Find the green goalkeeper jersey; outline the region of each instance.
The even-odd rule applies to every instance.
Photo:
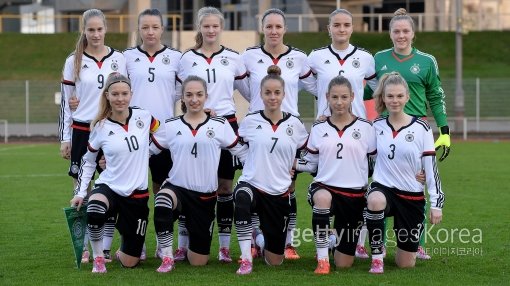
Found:
[[[375,54],[375,68],[377,80],[386,73],[395,71],[400,73],[407,82],[410,90],[410,100],[406,105],[404,111],[408,114],[423,117],[427,116],[427,102],[439,128],[440,127],[448,125],[444,97],[444,92],[442,88],[436,59],[432,55],[424,53],[414,47],[410,55],[404,56],[395,53],[393,48],[381,51]],[[372,99],[373,90],[366,84],[364,99]]]

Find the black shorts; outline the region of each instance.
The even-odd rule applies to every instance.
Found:
[[[78,174],[82,158],[87,151],[88,143],[90,135],[89,123],[84,123],[76,121],[73,121],[72,127],[73,125],[71,144],[71,162],[69,170],[68,175],[78,180]],[[103,155],[103,151],[99,149],[98,157],[97,155],[96,163],[98,163],[100,159]],[[96,171],[101,172],[102,171],[99,166],[96,166]]]
[[[217,173],[218,177],[222,179],[233,180],[235,175],[235,170],[233,165],[233,161],[232,154],[227,150],[221,150],[220,160]],[[227,119],[235,133],[237,134],[239,128],[235,114],[224,116]]]
[[[149,193],[147,189],[143,190],[136,190],[128,197],[124,197],[119,195],[112,190],[105,184],[99,184],[94,186],[94,187],[90,194],[98,193],[103,194],[108,200],[109,207],[107,213],[107,217],[117,216],[116,228],[117,228],[122,238],[121,241],[121,251],[131,256],[140,257],[145,239],[148,221],[149,209],[148,205]]]
[[[424,229],[425,208],[426,202],[423,192],[417,193],[402,191],[395,188],[390,188],[376,182],[372,182],[369,187],[367,194],[367,196],[374,191],[379,191],[386,197],[387,205],[384,211],[385,217],[394,216],[394,227],[395,235],[394,240],[399,248],[405,251],[412,252],[416,252],[418,248],[420,238]],[[387,238],[387,243],[391,243],[392,238]]]
[[[151,172],[152,182],[162,185],[168,176],[170,170],[173,164],[170,153],[169,149],[163,149],[159,154],[150,156],[149,161],[149,167]]]
[[[263,191],[256,188],[248,183],[240,181],[235,187],[235,191],[242,188],[249,188],[254,197],[251,206],[251,213],[257,213],[260,221],[260,228],[264,234],[265,242],[265,249],[273,253],[280,255],[284,254],[290,208],[289,191],[281,195],[272,195],[268,194]]]
[[[186,219],[185,221],[189,236],[189,249],[194,252],[203,255],[209,255],[214,227],[215,213],[215,209],[217,198],[216,192],[210,193],[203,193],[190,190],[165,182],[162,187],[162,189],[171,189],[175,194],[178,201],[176,209],[174,211],[174,218],[180,217],[178,215],[183,215]]]
[[[309,186],[308,197],[308,202],[313,208],[313,196],[318,190],[323,189],[327,190],[332,196],[330,214],[335,216],[334,224],[334,228],[336,232],[337,240],[337,245],[336,249],[340,252],[347,255],[354,256],[356,247],[358,241],[359,233],[363,224],[363,212],[366,205],[365,193],[366,189],[353,189],[333,187],[319,183],[313,183]]]

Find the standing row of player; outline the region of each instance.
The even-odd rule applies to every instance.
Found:
[[[204,8],[199,11],[197,27],[197,45],[182,55],[178,52],[161,44],[161,34],[163,30],[161,14],[156,10],[146,10],[139,16],[139,29],[143,45],[124,51],[124,56],[103,45],[106,26],[103,14],[97,10],[89,10],[84,15],[84,32],[75,52],[66,62],[63,81],[63,98],[61,124],[62,156],[72,159],[70,173],[76,175],[81,158],[85,152],[88,139],[89,125],[96,113],[97,105],[93,96],[105,87],[105,76],[114,71],[129,75],[133,98],[131,104],[145,107],[161,121],[173,117],[174,103],[180,96],[180,82],[190,75],[196,75],[205,80],[207,87],[208,99],[205,103],[205,107],[226,118],[236,132],[237,122],[234,115],[235,109],[232,98],[233,89],[238,89],[250,102],[250,111],[262,110],[259,87],[260,81],[268,66],[274,64],[281,67],[287,96],[283,99],[282,110],[297,116],[297,93],[299,79],[308,90],[317,95],[319,102],[318,115],[330,113],[324,100],[326,88],[332,78],[339,74],[348,78],[353,87],[354,97],[353,114],[365,118],[361,98],[363,81],[375,78],[374,62],[370,54],[349,44],[349,39],[352,32],[352,16],[346,10],[337,10],[331,14],[328,28],[332,38],[332,45],[312,52],[308,58],[304,53],[282,43],[285,30],[285,16],[280,10],[272,9],[265,13],[262,20],[265,43],[261,46],[249,49],[241,56],[219,44],[219,37],[223,27],[222,13],[213,8]],[[232,185],[233,173],[230,154],[223,152],[222,157],[224,163],[218,169],[219,182],[218,193],[218,225],[220,229],[220,260],[231,261],[228,250],[233,208]],[[171,159],[168,154],[157,163],[151,164],[154,190],[158,190],[168,175]],[[185,257],[187,242],[179,236],[180,257]],[[76,111],[71,111],[69,105],[75,93],[78,100]],[[295,199],[290,213],[289,225],[295,224]],[[187,231],[184,227],[186,219],[183,215],[180,233],[185,239]],[[381,74],[392,68],[385,65],[380,68]],[[436,98],[435,106],[444,105],[441,98]],[[406,32],[414,34],[414,25],[408,25],[412,28]],[[427,69],[428,80],[435,78]],[[426,110],[413,114],[423,117]],[[412,74],[421,73],[419,66]],[[71,146],[70,127],[73,127]],[[316,75],[317,81],[311,75],[311,71]],[[440,133],[447,135],[447,128]],[[74,138],[81,133],[82,139]],[[338,67],[337,71],[329,65]],[[433,65],[435,69],[437,78],[437,66]]]

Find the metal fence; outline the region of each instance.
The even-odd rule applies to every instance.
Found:
[[[34,135],[57,136],[57,125],[59,113],[59,101],[56,95],[60,90],[60,83],[56,81],[26,80],[27,81],[12,80],[10,81],[0,81],[0,137],[5,138],[5,134],[16,136],[30,136]],[[454,118],[454,107],[455,83],[454,79],[443,79],[443,85],[446,95],[446,103],[451,127],[453,131],[464,135],[465,137],[474,132],[489,133],[505,133],[510,136],[510,80],[506,78],[486,78],[482,79],[466,78],[463,83],[465,98],[465,110],[463,118]],[[313,96],[302,91],[299,98],[299,110],[304,121],[313,122],[315,115]],[[433,122],[433,117],[429,115],[429,120]]]

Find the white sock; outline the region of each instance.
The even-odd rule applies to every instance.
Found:
[[[97,240],[99,241],[90,241],[90,242],[92,249],[93,253],[93,257],[94,259],[97,257],[104,257],[103,250],[103,241],[101,240]]]
[[[366,237],[368,232],[366,225],[364,224],[361,229],[360,232],[359,236],[358,243],[357,245],[362,246],[366,245],[365,244]]]
[[[250,261],[251,263],[252,261],[251,248],[251,244],[250,240],[242,240],[244,241],[239,241],[239,244],[241,252],[241,259]]]
[[[224,234],[219,234],[219,242],[220,248],[225,248],[229,249],[230,245],[231,236],[230,234],[226,234],[222,233]],[[251,241],[250,243],[250,248],[251,246]]]
[[[257,235],[255,239],[255,244],[262,250],[264,250],[265,245],[265,241],[264,237],[262,233],[261,233]]]
[[[329,257],[328,252],[328,248],[317,248],[317,259],[325,259]]]
[[[189,236],[187,235],[179,234],[178,239],[178,247],[182,249],[188,249],[189,245]]]
[[[173,250],[172,246],[168,246],[170,247],[165,247],[161,248],[161,250],[163,257],[169,257],[173,259]]]
[[[294,233],[293,229],[288,229],[287,232],[286,241],[286,245],[291,245],[292,247],[293,243]]]
[[[113,237],[103,236],[103,249],[105,250],[109,250],[111,249],[112,241],[113,241]]]

